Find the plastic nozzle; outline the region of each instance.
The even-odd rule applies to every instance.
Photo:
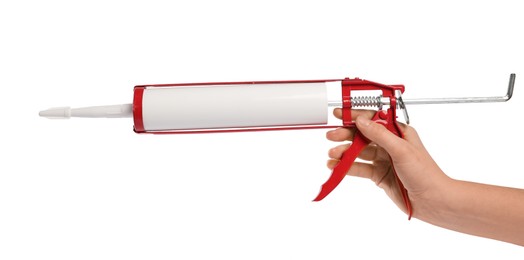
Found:
[[[97,106],[71,109],[70,107],[58,107],[52,108],[45,110],[39,112],[39,116],[44,117],[51,119],[67,119],[71,117],[98,118],[125,118],[132,117],[132,104],[123,104],[121,105]]]

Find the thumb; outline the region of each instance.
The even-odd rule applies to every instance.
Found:
[[[356,120],[356,124],[358,129],[365,137],[374,142],[378,145],[384,148],[392,158],[399,158],[403,155],[406,154],[407,144],[405,140],[397,136],[388,130],[382,125],[362,116],[358,116]]]

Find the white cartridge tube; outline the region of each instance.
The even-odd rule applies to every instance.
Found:
[[[328,107],[326,84],[322,83],[289,83],[267,84],[225,85],[158,87],[145,87],[141,99],[141,113],[144,131],[163,131],[176,130],[233,128],[274,126],[309,125],[326,124]]]

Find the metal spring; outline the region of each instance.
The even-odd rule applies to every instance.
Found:
[[[374,96],[376,97],[370,96],[358,96],[356,97],[351,97],[350,99],[352,108],[353,107],[381,107],[382,105],[381,96]]]

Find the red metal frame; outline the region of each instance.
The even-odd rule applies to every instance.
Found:
[[[265,131],[285,130],[316,129],[346,127],[354,127],[355,125],[352,120],[351,111],[352,107],[351,100],[351,91],[366,90],[381,90],[383,97],[388,98],[390,104],[388,110],[379,110],[371,120],[384,125],[388,130],[400,137],[403,137],[403,133],[397,123],[396,118],[396,111],[397,103],[395,91],[399,90],[402,94],[405,89],[403,85],[386,85],[357,78],[352,79],[347,78],[343,79],[313,80],[271,81],[222,82],[194,83],[139,85],[134,87],[133,111],[134,125],[134,131],[138,133],[169,134],[215,133],[236,132]],[[342,125],[338,126],[324,125],[309,125],[266,127],[229,128],[225,129],[202,129],[180,130],[158,131],[146,131],[143,124],[142,102],[143,94],[146,88],[155,87],[167,87],[208,86],[266,84],[318,83],[333,82],[340,81],[342,89]],[[322,186],[321,190],[314,201],[320,201],[333,191],[346,175],[358,155],[370,142],[357,130],[354,136],[352,144],[348,150],[344,153],[340,161],[335,167],[330,177]],[[412,215],[412,207],[406,190],[393,168],[394,174],[405,204],[410,219]]]

